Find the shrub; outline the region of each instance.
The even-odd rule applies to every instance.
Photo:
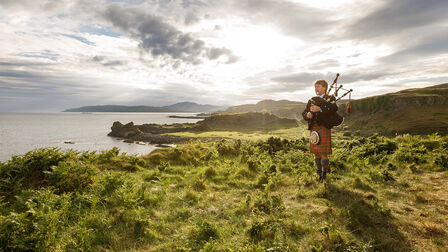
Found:
[[[378,144],[377,147],[376,153],[387,152],[385,153],[390,154],[392,153],[398,149],[398,144],[393,141],[389,140],[391,139],[386,139],[385,141]]]
[[[172,209],[167,217],[167,220],[170,221],[184,221],[191,217],[192,215],[191,210],[188,209],[190,208],[182,208],[180,209]]]
[[[216,144],[216,149],[220,156],[235,156],[239,154],[240,152],[240,148],[241,142],[236,141],[222,140]]]
[[[50,190],[43,189],[39,191],[31,190],[27,191],[27,196],[23,195],[24,199],[19,201],[24,203],[21,207],[25,209],[19,213],[12,212],[6,216],[0,216],[0,247],[4,249],[13,251],[18,250],[24,251],[28,250],[33,251],[48,251],[55,247],[61,239],[63,231],[69,226],[69,217],[71,213],[70,204],[70,195],[56,195]]]
[[[161,161],[159,165],[156,166],[158,167],[156,167],[158,171],[162,172],[170,168],[170,164],[168,162],[162,161]]]
[[[259,198],[254,200],[254,203],[252,207],[252,211],[256,213],[262,213],[269,214],[271,211],[272,206],[271,205],[271,201],[265,197],[261,197]]]
[[[191,145],[182,145],[175,148],[172,148],[168,149],[167,157],[167,161],[171,164],[183,165],[192,164],[198,164],[200,158],[202,153],[200,149],[198,149]]]
[[[254,157],[250,157],[247,162],[248,166],[248,169],[253,172],[257,172],[260,164],[257,158]]]
[[[123,154],[115,156],[111,156],[107,158],[100,158],[99,164],[100,168],[104,169],[113,170],[118,170],[129,171],[134,172],[139,170],[146,166],[146,162],[143,158],[136,156],[127,156],[124,152]]]
[[[393,181],[395,180],[391,173],[387,170],[384,170],[380,171],[376,169],[373,169],[369,170],[369,175],[372,181],[377,182]]]
[[[263,173],[258,176],[254,186],[257,188],[263,189],[269,182],[269,176],[267,174]]]
[[[293,238],[293,239],[297,240],[301,238],[306,234],[308,230],[299,223],[293,220],[289,220],[288,222],[284,223],[285,232],[288,236]]]
[[[112,172],[114,173],[107,173],[102,176],[99,182],[100,185],[102,185],[102,189],[101,194],[104,195],[110,195],[117,189],[123,185],[125,180],[124,174],[122,173]]]
[[[120,151],[117,147],[113,147],[113,148],[109,150],[103,151],[98,155],[98,162],[101,163],[105,163],[109,161],[113,158],[118,156]]]
[[[196,193],[187,190],[184,194],[182,200],[188,204],[189,205],[193,205],[197,203],[199,199],[198,195]]]
[[[53,166],[50,171],[45,171],[45,178],[49,185],[53,186],[57,189],[59,193],[66,192],[77,191],[81,191],[94,182],[93,177],[95,175],[96,171],[94,166],[82,162],[70,161],[66,161],[64,162],[60,162],[58,166]]]
[[[206,220],[200,220],[200,221],[196,223],[195,227],[190,230],[188,237],[188,242],[191,247],[196,250],[200,248],[209,241],[218,239],[219,235],[217,227],[213,224]]]
[[[430,151],[434,151],[432,150],[439,148],[441,145],[439,141],[437,140],[433,140],[427,139],[429,140],[424,140],[420,141],[420,144],[424,146],[424,147]]]
[[[217,175],[217,174],[216,170],[212,167],[207,167],[204,172],[205,179],[206,178],[211,178]]]
[[[283,139],[283,140],[277,137],[269,137],[266,142],[259,143],[262,151],[266,151],[271,155],[272,155],[279,151],[284,150],[288,150],[292,145],[287,139]]]
[[[444,170],[448,170],[448,155],[445,153],[439,153],[436,157],[434,161],[434,164],[440,167]]]
[[[192,188],[196,191],[204,191],[206,188],[205,181],[203,179],[199,178],[195,178],[192,183]]]
[[[143,175],[143,177],[144,181],[149,182],[156,181],[160,181],[159,175],[160,177],[160,172],[158,171],[150,171],[152,172],[148,172]]]
[[[10,160],[3,164],[0,171],[0,193],[7,195],[13,195],[18,193],[21,189],[30,188],[38,188],[46,185],[46,181],[44,177],[45,172],[51,171],[52,167],[57,166],[61,162],[68,160],[75,159],[78,153],[74,152],[61,152],[56,148],[45,148],[43,149],[36,149],[27,153],[22,156],[15,156]]]
[[[153,151],[145,157],[148,162],[149,163],[153,165],[158,165],[167,160],[167,152],[169,152],[165,149],[157,149]]]
[[[276,230],[276,225],[269,220],[255,220],[257,221],[253,222],[246,232],[252,242],[259,242],[265,240],[272,240],[275,238]]]

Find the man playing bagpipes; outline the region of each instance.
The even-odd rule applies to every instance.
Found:
[[[331,133],[331,127],[340,125],[343,121],[343,117],[337,114],[338,107],[335,102],[353,90],[350,90],[338,99],[337,99],[337,92],[342,86],[342,85],[338,88],[336,83],[339,75],[338,73],[329,91],[328,84],[325,80],[318,80],[314,82],[315,91],[317,96],[309,100],[305,109],[302,113],[304,120],[308,121],[308,128],[310,131],[310,152],[314,154],[315,158],[315,162],[317,169],[317,173],[319,177],[319,181],[322,182],[326,180],[327,171],[329,170],[329,162],[328,155],[332,154]],[[328,92],[335,86],[335,93],[330,96]]]

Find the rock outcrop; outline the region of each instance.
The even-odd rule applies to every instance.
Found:
[[[127,140],[147,142],[151,144],[176,144],[186,142],[193,139],[198,139],[202,141],[214,141],[222,138],[218,137],[207,138],[185,137],[170,135],[166,133],[185,132],[228,131],[242,131],[275,130],[283,128],[289,128],[296,127],[296,120],[284,118],[280,118],[270,113],[246,112],[248,113],[215,114],[196,123],[173,124],[169,125],[149,124],[135,125],[131,122],[124,125],[117,121],[113,123],[112,130],[108,135],[110,136],[123,138]]]
[[[114,121],[113,126],[111,128],[112,131],[108,134],[108,136],[119,137],[127,138],[131,138],[134,136],[141,134],[142,132],[139,128],[135,126],[133,122],[130,122],[124,125],[118,121]]]

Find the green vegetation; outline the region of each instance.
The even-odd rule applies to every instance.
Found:
[[[308,153],[308,145],[305,137],[291,140],[272,137],[255,141],[224,140],[209,143],[193,142],[166,149],[158,149],[143,157],[125,155],[117,149],[97,153],[89,152],[62,151],[57,149],[38,149],[0,164],[0,249],[7,251],[75,251],[79,250],[100,251],[298,251],[381,251],[444,250],[448,245],[447,231],[448,197],[448,136],[433,135],[424,136],[401,135],[394,138],[379,136],[334,139],[334,152],[331,158],[331,171],[327,184],[317,183],[312,155]]]
[[[340,113],[345,116],[345,125],[349,133],[359,132],[360,135],[368,136],[374,133],[378,133],[391,136],[408,133],[413,134],[430,134],[437,132],[444,135],[448,134],[448,84],[442,84],[434,86],[403,90],[398,92],[351,101],[352,114],[348,115],[344,112],[346,105],[340,105]]]
[[[267,111],[277,116],[286,118],[295,119],[297,114],[299,114],[306,108],[306,103],[284,100],[274,101],[276,100],[263,100],[255,104],[249,104],[234,106],[227,108],[223,113],[239,113],[252,111],[255,112],[260,112]]]
[[[202,138],[206,138],[210,139],[216,138],[235,139],[255,141],[260,140],[264,140],[264,141],[273,136],[278,137],[289,139],[296,139],[304,137],[307,137],[309,133],[304,125],[299,125],[292,128],[287,128],[275,130],[270,130],[248,131],[217,131],[195,132],[182,132],[170,133],[170,135],[174,135],[183,137]]]
[[[125,131],[133,130],[137,130],[145,133],[160,134],[185,132],[192,133],[201,133],[213,131],[228,131],[249,132],[262,131],[266,132],[275,130],[292,128],[297,126],[297,120],[277,117],[271,113],[265,112],[246,112],[242,113],[227,113],[213,114],[209,117],[195,123],[171,124],[166,124],[162,125],[158,124],[152,124],[134,125],[132,122],[123,126],[120,122],[113,125],[119,125],[118,131],[125,129]],[[114,132],[114,127],[111,128]]]
[[[293,119],[282,118],[278,117],[271,113],[265,112],[247,112],[243,113],[232,113],[214,114],[204,120],[195,124],[201,125],[201,128],[205,128],[209,130],[216,130],[220,131],[224,130],[242,131],[273,130],[284,128],[291,128],[296,126],[297,122]]]

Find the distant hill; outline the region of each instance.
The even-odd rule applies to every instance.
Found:
[[[228,106],[225,106],[203,105],[191,102],[182,102],[171,105],[159,107],[151,106],[133,106],[111,105],[87,106],[78,108],[74,108],[68,109],[62,112],[213,112],[224,109]]]
[[[224,111],[217,111],[224,113],[234,113],[247,112],[251,111],[258,112],[266,111],[271,113],[277,116],[286,118],[295,119],[297,118],[297,114],[302,112],[307,103],[284,100],[274,101],[276,100],[263,100],[255,104],[249,104],[234,106],[228,108]]]
[[[368,135],[377,132],[388,135],[407,133],[416,134],[425,134],[437,132],[443,134],[448,134],[448,83],[422,88],[418,88],[408,89],[397,92],[355,100],[351,102],[352,112],[349,116],[345,111],[346,106],[342,104],[339,108],[340,113],[345,116],[345,124],[352,133],[358,131],[363,135]]]

